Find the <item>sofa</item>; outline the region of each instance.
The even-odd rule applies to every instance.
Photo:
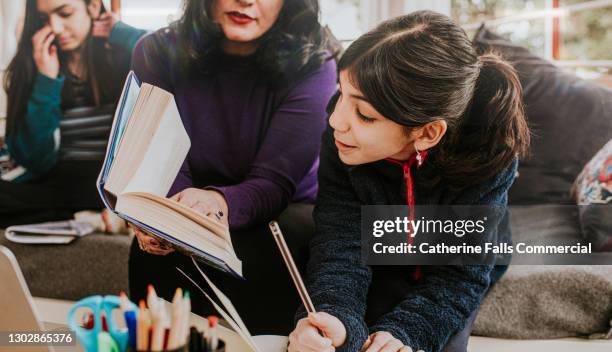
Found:
[[[612,136],[612,90],[585,81],[565,73],[550,63],[511,43],[482,26],[474,38],[474,44],[480,52],[495,50],[511,62],[517,70],[524,89],[524,99],[528,121],[533,133],[531,155],[520,163],[518,176],[509,194],[511,227],[515,241],[536,241],[543,238],[554,238],[571,243],[582,239],[578,210],[570,196],[570,187],[585,164]],[[506,275],[494,286],[484,302],[475,324],[474,334],[498,338],[537,339],[571,337],[585,337],[594,332],[607,331],[612,314],[612,268],[601,264],[612,263],[612,252],[602,252],[593,256],[589,264],[599,266],[573,266],[569,267],[549,266],[511,266]],[[15,252],[33,296],[74,300],[93,294],[115,294],[128,289],[127,264],[131,237],[124,235],[91,234],[65,246],[34,245],[28,246],[8,242],[0,235],[0,243]],[[294,231],[313,231],[308,205],[291,205],[278,219],[289,238]],[[580,318],[576,321],[563,320],[568,311]],[[555,297],[549,301],[537,299],[547,292]],[[594,288],[600,291],[600,297],[593,293]]]

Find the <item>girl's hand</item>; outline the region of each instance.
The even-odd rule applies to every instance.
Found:
[[[400,340],[393,337],[390,333],[382,331],[383,332],[376,332],[370,335],[368,339],[362,348],[362,352],[413,352],[412,348],[403,344]],[[416,352],[424,352],[420,350]]]
[[[93,37],[108,39],[113,28],[115,24],[119,21],[119,17],[117,14],[106,12],[101,15],[98,19],[93,21],[92,34]]]
[[[140,249],[150,254],[165,256],[171,253],[175,250],[172,244],[168,242],[150,234],[145,231],[140,229],[132,224],[128,223],[128,227],[135,235],[138,241]]]
[[[295,329],[289,336],[289,343],[288,352],[331,352],[335,351],[335,347],[341,346],[346,341],[346,329],[340,320],[330,314],[323,312],[313,313],[309,314],[307,318],[304,318],[299,321]],[[320,330],[324,336],[319,333]]]
[[[49,25],[45,25],[43,28],[36,32],[32,38],[33,54],[33,58],[38,71],[42,74],[50,78],[55,79],[59,76],[60,64],[57,51],[57,46],[53,42],[56,37]]]
[[[228,227],[228,206],[223,195],[217,191],[209,190],[205,190],[194,188],[188,188],[169,198],[205,215],[216,221],[219,221]]]

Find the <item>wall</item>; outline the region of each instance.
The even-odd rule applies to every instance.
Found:
[[[0,74],[3,81],[4,71],[15,53],[17,42],[16,36],[18,24],[22,20],[25,1],[23,0],[2,0],[0,3]],[[3,120],[6,114],[6,95],[3,88],[0,91],[0,136],[4,135]],[[2,81],[2,87],[4,82]]]

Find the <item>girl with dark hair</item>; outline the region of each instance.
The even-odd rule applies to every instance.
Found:
[[[384,22],[352,43],[339,62],[340,89],[331,105],[330,127],[324,134],[320,156],[319,191],[314,214],[317,232],[312,240],[306,282],[318,313],[307,316],[304,310],[298,312],[296,329],[291,333],[289,351],[417,351],[466,351],[468,337],[480,303],[487,291],[507,269],[502,265],[426,266],[368,266],[361,262],[360,205],[375,204],[407,204],[411,210],[416,205],[471,205],[504,206],[517,169],[517,156],[527,153],[530,137],[522,107],[522,90],[516,72],[509,64],[493,53],[478,56],[464,31],[448,17],[430,11],[420,11]],[[503,216],[487,226],[489,231],[509,234],[508,215],[506,211]]]
[[[235,251],[243,264],[244,281],[210,270],[215,282],[221,286],[239,310],[252,333],[288,334],[299,301],[266,223],[276,217],[291,203],[313,203],[317,188],[316,174],[321,135],[326,125],[325,107],[336,88],[337,77],[334,56],[338,50],[333,39],[318,21],[319,9],[317,0],[187,0],[182,18],[171,26],[146,37],[136,47],[133,58],[133,69],[140,79],[173,93],[182,119],[192,144],[186,160],[168,196],[229,226]],[[177,252],[161,240],[136,229],[136,239],[132,245],[130,257],[130,292],[133,300],[146,297],[148,284],[152,283],[160,296],[172,299],[176,287],[198,290],[175,269],[179,267],[195,278],[200,277],[189,257]],[[193,311],[204,315],[214,312],[204,299],[193,301]],[[304,251],[310,238],[289,238],[290,245]]]
[[[20,223],[35,222],[72,218],[74,211],[103,207],[94,185],[102,162],[112,121],[112,112],[118,99],[129,68],[132,48],[143,32],[118,21],[115,15],[106,12],[100,0],[28,0],[22,33],[17,52],[7,69],[5,83],[8,101],[6,140],[10,156],[27,171],[10,182],[0,180],[0,228]]]

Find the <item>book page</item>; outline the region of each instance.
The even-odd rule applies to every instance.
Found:
[[[114,115],[104,160],[103,165],[97,180],[97,184],[103,200],[106,206],[109,206],[100,186],[105,181],[114,161],[123,133],[124,128],[131,116],[140,91],[140,86],[138,80],[133,71],[130,71],[127,77],[122,90],[121,97]]]
[[[210,280],[201,270],[192,256],[192,260],[197,269],[209,285],[225,309],[224,309],[214,300],[191,278],[178,267],[176,268],[201,291],[207,298],[218,312],[228,323],[236,333],[238,333],[254,352],[260,352],[252,336],[244,324],[231,302]]]
[[[162,197],[166,197],[186,157],[191,145],[189,137],[183,125],[177,108],[173,98],[170,96],[168,103],[162,109],[162,118],[144,154],[142,161],[138,164],[137,168],[127,185],[121,193],[138,192],[150,193]],[[153,96],[151,99],[155,101],[157,97]],[[138,124],[133,127],[138,129]]]
[[[149,143],[151,138],[138,138],[139,134],[141,136],[149,134],[152,136],[159,123],[160,116],[148,113],[146,107],[153,104],[149,100],[152,91],[154,87],[145,83],[141,86],[135,106],[128,122],[127,122],[121,144],[117,145],[114,159],[107,176],[105,189],[116,196],[120,194],[135,171],[134,165],[138,165]],[[107,151],[107,157],[113,157],[108,155],[109,151]]]
[[[168,208],[173,210],[191,220],[195,222],[203,227],[208,229],[213,233],[231,245],[231,236],[229,232],[229,228],[225,225],[206,216],[178,202],[172,200],[168,198],[149,193],[135,192],[128,195],[135,196],[147,199],[162,204]],[[129,194],[124,193],[125,195]]]
[[[116,207],[117,211],[171,236],[181,241],[209,253],[212,248],[208,248],[211,244],[220,249],[222,249],[229,253],[234,253],[233,249],[229,243],[206,227],[196,222],[162,203],[156,201],[152,201],[147,197],[142,197],[143,193],[124,193],[118,199]],[[205,240],[209,245],[202,247],[202,240]]]

